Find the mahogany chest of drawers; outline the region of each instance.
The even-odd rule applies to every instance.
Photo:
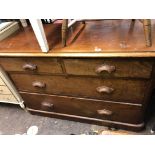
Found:
[[[106,125],[112,127],[121,128],[138,131],[144,127],[144,123],[145,111],[149,104],[149,99],[153,88],[154,78],[154,59],[148,58],[88,58],[77,58],[61,57],[57,58],[51,57],[4,57],[0,59],[0,64],[6,71],[15,85],[23,99],[26,106],[27,110],[33,114],[35,114],[47,116],[80,121],[102,125]]]

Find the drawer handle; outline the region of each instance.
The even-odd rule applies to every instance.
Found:
[[[45,88],[46,86],[46,84],[45,83],[36,81],[37,82],[33,82],[32,85],[35,87],[41,88]]]
[[[25,64],[23,66],[24,71],[25,70],[37,70],[37,65],[29,63]]]
[[[113,92],[114,90],[114,89],[106,86],[103,86],[96,88],[97,92],[101,93],[105,93],[109,94]]]
[[[116,69],[116,67],[111,65],[104,64],[102,65],[97,67],[95,71],[96,73],[100,73],[104,71],[109,72],[107,73],[111,73],[115,71]]]
[[[100,115],[108,115],[109,116],[113,114],[113,112],[109,110],[105,109],[101,110],[97,110],[97,113]]]
[[[54,107],[54,105],[48,102],[42,102],[41,105],[42,109],[46,110],[51,109],[55,108]]]

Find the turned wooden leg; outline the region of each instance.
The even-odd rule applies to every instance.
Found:
[[[133,19],[131,21],[130,28],[133,29],[135,24],[135,21],[137,20]]]
[[[152,45],[152,41],[151,32],[151,20],[149,19],[143,19],[143,26],[146,43],[146,46],[149,47]]]
[[[67,38],[68,24],[68,19],[63,19],[62,28],[62,33],[61,31],[62,35],[62,44],[64,48],[66,45]]]
[[[82,24],[85,24],[85,21],[82,21]]]
[[[135,21],[137,20],[133,19],[132,18],[129,30],[129,34],[133,33],[133,29],[135,24]]]
[[[132,24],[135,24],[135,19],[132,19]]]

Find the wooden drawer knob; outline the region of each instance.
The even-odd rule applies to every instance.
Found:
[[[102,65],[97,67],[95,71],[96,73],[100,73],[104,71],[109,72],[107,73],[111,73],[115,71],[116,69],[116,67],[111,65],[104,64]]]
[[[51,103],[47,102],[42,102],[41,104],[41,108],[44,110],[52,110],[54,107],[55,106]]]
[[[100,115],[108,115],[109,116],[113,114],[113,112],[109,110],[105,109],[101,109],[103,110],[97,110],[97,113]]]
[[[103,86],[96,88],[97,92],[101,93],[105,93],[109,94],[113,92],[114,90],[114,89],[106,86]]]
[[[37,81],[32,83],[33,87],[44,88],[46,87],[46,84],[42,82]]]
[[[25,64],[23,66],[24,71],[25,70],[33,70],[31,71],[37,70],[37,65],[29,63]]]

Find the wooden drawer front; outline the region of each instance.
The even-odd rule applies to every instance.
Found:
[[[15,74],[11,74],[11,76],[16,86],[19,90],[31,92],[36,92],[52,94],[65,95],[81,97],[95,98],[100,99],[118,101],[123,102],[138,103],[142,104],[141,103],[143,100],[147,86],[148,82],[147,81],[129,80],[112,79],[92,78],[70,77],[66,78],[62,76],[41,76],[33,75]]]
[[[0,94],[0,102],[17,102],[16,98],[12,95],[6,95]]]
[[[142,111],[140,106],[136,106],[128,104],[122,104],[110,102],[101,101],[101,100],[82,99],[71,97],[67,97],[63,96],[63,97],[53,95],[49,95],[33,94],[21,93],[22,96],[24,100],[27,107],[32,109],[46,111],[51,112],[62,113],[66,114],[82,116],[94,118],[105,119],[116,121],[126,122],[131,123],[137,123],[141,122],[142,115]]]
[[[66,71],[68,74],[77,75],[89,75],[107,77],[122,77],[141,78],[150,78],[153,64],[151,61],[145,61],[125,59],[92,59],[88,58],[90,59],[64,59],[64,63],[65,65]]]
[[[5,85],[4,81],[1,79],[1,76],[0,79],[0,85]]]
[[[10,90],[9,91],[8,87],[4,86],[0,86],[0,94],[12,94]]]
[[[6,71],[19,71],[24,72],[47,73],[62,73],[61,65],[56,58],[0,58],[0,63]]]

